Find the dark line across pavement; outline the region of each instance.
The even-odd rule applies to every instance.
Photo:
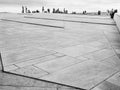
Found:
[[[26,16],[28,17],[25,16],[24,18],[30,18],[37,19],[50,20],[60,21],[73,22],[78,23],[82,23],[95,24],[108,25],[115,25],[117,24],[113,24],[103,23],[98,23],[92,22],[80,21],[67,20],[58,19],[48,18],[42,18],[34,17],[30,17]]]
[[[29,22],[25,22],[12,20],[4,19],[2,19],[0,20],[13,22],[22,23],[29,24],[42,26],[49,27],[57,28],[61,28],[64,29],[64,27],[58,26],[49,25],[41,24],[33,23]]]

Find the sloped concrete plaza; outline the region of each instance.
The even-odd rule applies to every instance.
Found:
[[[120,34],[116,25],[114,21],[107,16],[94,16],[80,15],[58,14],[21,14],[1,13],[0,19],[0,47],[1,57],[0,86],[0,90],[120,90]]]

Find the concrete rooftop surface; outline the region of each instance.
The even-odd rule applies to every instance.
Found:
[[[116,25],[114,21],[107,16],[96,16],[80,15],[58,14],[45,14],[41,13],[37,14],[20,14],[4,13],[0,13],[0,51],[1,55],[0,74],[0,90],[120,90],[120,34]]]

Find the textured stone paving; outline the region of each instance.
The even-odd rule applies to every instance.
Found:
[[[43,14],[25,15],[19,14],[6,14],[1,17],[0,26],[0,48],[2,60],[3,70],[2,71],[29,77],[34,78],[45,81],[49,81],[54,83],[61,84],[81,89],[96,90],[119,90],[120,88],[119,80],[120,80],[119,76],[120,64],[120,35],[115,25],[114,21],[107,17],[97,16],[81,16],[75,15]],[[64,88],[64,90],[73,90],[73,88]],[[59,90],[55,86],[53,90]],[[8,87],[1,86],[3,89]],[[40,88],[32,88],[36,90]],[[74,22],[79,20],[79,23]],[[64,27],[62,28],[55,28],[57,27]]]

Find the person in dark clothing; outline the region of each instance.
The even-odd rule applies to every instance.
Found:
[[[56,11],[56,13],[59,13],[60,12],[59,7]]]
[[[98,11],[98,15],[101,15],[101,11]]]
[[[67,12],[66,11],[65,7],[63,10],[63,13]]]
[[[110,13],[110,16],[113,20],[115,13],[117,13],[117,9],[113,10],[113,8]]]
[[[47,12],[50,13],[50,9],[48,7]]]
[[[110,12],[110,17],[113,18],[114,9],[113,11],[113,8]]]
[[[117,8],[115,11],[114,9],[114,13],[117,13],[118,12]]]
[[[29,11],[28,9],[28,13],[31,13],[30,9]]]
[[[42,7],[42,12],[44,12],[44,7]]]
[[[88,12],[84,11],[83,10],[83,14],[86,14]]]
[[[27,13],[27,6],[25,6],[25,13]]]
[[[24,6],[22,6],[22,13],[24,13]]]
[[[39,13],[39,10],[36,10],[36,13]]]
[[[56,11],[54,7],[53,9],[53,13],[57,12]]]

